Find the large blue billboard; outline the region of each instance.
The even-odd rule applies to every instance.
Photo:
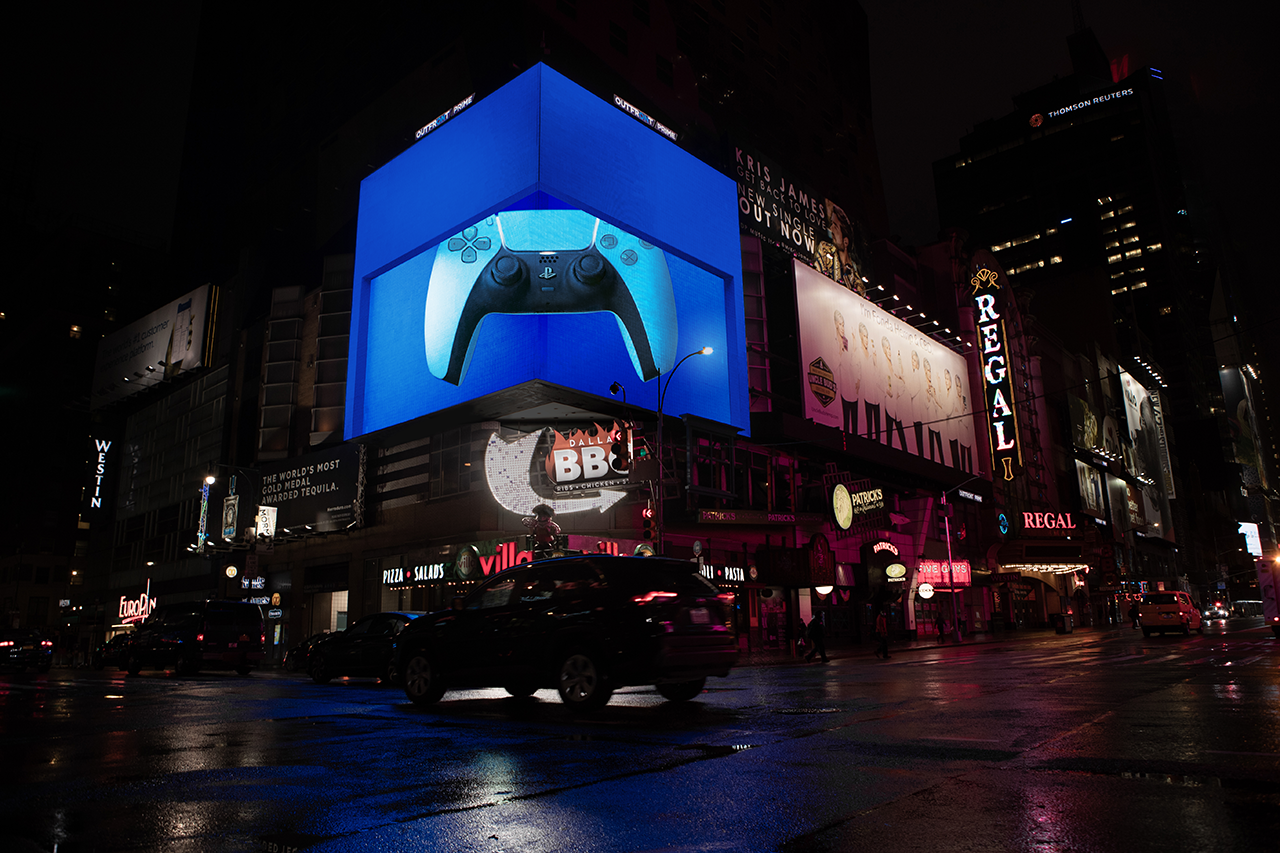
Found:
[[[656,410],[660,385],[683,356],[710,345],[714,352],[684,363],[668,388],[663,410],[669,414],[690,413],[748,431],[749,423],[736,184],[628,115],[542,65],[538,66],[455,117],[364,181],[361,190],[346,411],[348,439],[536,380],[608,398],[615,381],[626,387],[628,404]]]

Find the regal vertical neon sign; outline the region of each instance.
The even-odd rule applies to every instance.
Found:
[[[984,379],[986,412],[993,470],[999,470],[1004,480],[1012,480],[1014,475],[1013,466],[1022,462],[1012,377],[1007,357],[1008,349],[1006,328],[1001,314],[997,309],[997,294],[999,290],[996,271],[982,268],[971,278],[972,296],[977,313],[976,321],[983,363],[982,374]]]

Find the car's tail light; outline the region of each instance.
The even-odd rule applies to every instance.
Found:
[[[49,640],[44,640],[40,642],[42,647],[53,647],[53,642]]]
[[[201,632],[196,635],[196,639],[198,643],[199,642],[203,643],[204,639],[204,634],[205,633]]]
[[[716,596],[721,602],[727,606],[732,606],[735,596],[733,593],[720,593]]]
[[[0,641],[0,647],[9,647],[14,645],[13,641],[6,640],[4,641]]]
[[[678,593],[666,591],[651,591],[642,595],[633,597],[633,602],[643,605],[655,602],[662,603],[668,602],[674,599],[678,598]]]
[[[266,635],[264,630],[260,635],[260,643],[264,645],[266,644]]]

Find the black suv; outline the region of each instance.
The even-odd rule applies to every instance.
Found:
[[[246,602],[209,600],[160,606],[131,634],[128,644],[120,654],[120,668],[136,676],[144,665],[163,668],[171,666],[180,674],[194,674],[203,669],[233,669],[241,675],[247,675],[264,659],[265,623],[260,606]]]
[[[336,677],[351,676],[373,676],[388,684],[397,683],[398,677],[392,658],[395,637],[422,612],[382,612],[363,617],[342,632],[327,634],[311,646],[307,667],[309,674],[316,683],[323,684]]]
[[[739,653],[730,600],[697,572],[693,563],[665,559],[591,555],[542,561],[513,568],[491,578],[463,598],[455,599],[451,610],[418,617],[397,637],[395,660],[409,698],[419,706],[437,702],[448,688],[499,686],[516,696],[527,696],[541,688],[555,688],[566,705],[585,710],[603,707],[617,687],[651,684],[668,700],[686,701],[702,693],[707,676],[727,676]]]
[[[29,668],[45,674],[51,669],[54,641],[42,635],[38,630],[30,628],[14,628],[12,629],[0,629],[0,669],[13,669],[19,672]]]

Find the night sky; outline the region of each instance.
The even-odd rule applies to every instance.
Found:
[[[1074,28],[1071,4],[1065,0],[995,0],[979,3],[948,3],[919,0],[861,0],[869,19],[874,118],[891,228],[904,245],[935,241],[939,229],[932,177],[932,162],[959,151],[959,138],[984,119],[1002,117],[1013,110],[1012,96],[1072,73],[1066,39]],[[1212,3],[1162,0],[1082,0],[1082,17],[1113,61],[1127,54],[1130,72],[1149,66],[1161,70],[1186,177],[1203,182],[1236,252],[1261,321],[1275,321],[1278,300],[1270,294],[1272,272],[1265,266],[1263,249],[1276,234],[1277,148],[1274,133],[1277,111],[1274,34],[1276,16],[1270,4],[1233,0]]]
[[[10,54],[9,87],[15,113],[24,119],[10,139],[9,168],[34,170],[41,204],[102,219],[165,242],[170,236],[198,15],[196,5],[81,7],[75,13],[35,3],[9,34],[24,33],[19,50]],[[957,151],[960,137],[979,121],[1009,113],[1013,96],[1071,72],[1065,38],[1074,28],[1069,0],[950,3],[921,0],[861,0],[869,19],[874,118],[892,233],[906,245],[932,242],[938,232],[931,168],[933,161]],[[1272,17],[1267,3],[1132,0],[1082,0],[1083,17],[1112,59],[1128,54],[1131,71],[1149,65],[1162,70],[1187,172],[1201,175],[1250,281],[1269,280],[1261,250],[1277,231],[1274,123],[1277,115]],[[1263,287],[1252,288],[1264,321],[1275,318],[1275,302]]]

